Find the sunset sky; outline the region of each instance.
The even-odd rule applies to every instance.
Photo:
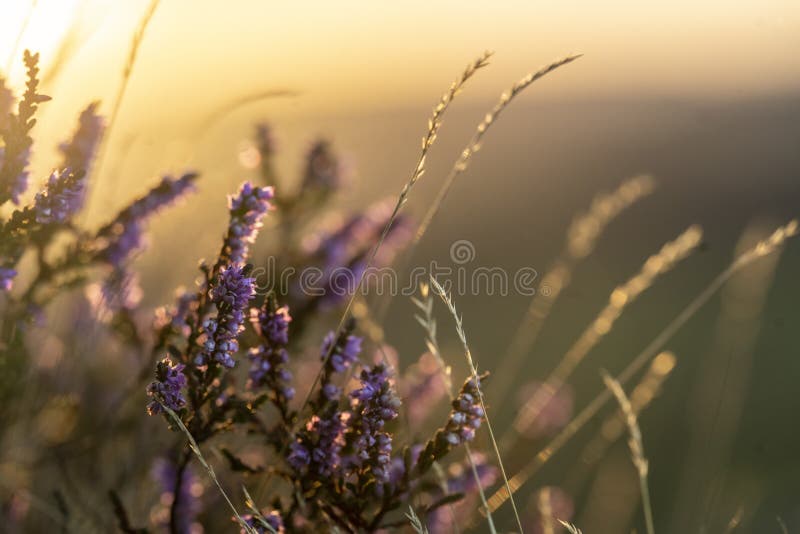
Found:
[[[791,0],[638,2],[630,0],[598,2],[498,2],[493,5],[474,2],[273,2],[241,0],[224,4],[205,0],[162,0],[148,26],[119,112],[109,152],[123,156],[146,138],[164,154],[147,153],[136,159],[153,164],[148,168],[125,167],[139,177],[195,163],[195,154],[211,150],[209,138],[227,127],[245,137],[254,120],[283,121],[306,135],[326,132],[321,121],[334,120],[339,137],[376,113],[406,109],[421,111],[409,138],[400,125],[381,124],[414,146],[426,114],[466,63],[486,49],[495,51],[489,73],[476,76],[461,99],[462,105],[486,108],[505,88],[528,72],[569,53],[585,53],[585,58],[540,82],[526,103],[684,101],[736,102],[793,95],[800,89],[800,3]],[[4,3],[0,27],[0,69],[10,70],[10,84],[19,89],[25,78],[20,56],[26,47],[41,53],[43,91],[56,97],[39,116],[39,154],[62,139],[80,110],[93,100],[101,100],[101,113],[108,114],[116,98],[133,38],[152,0],[13,0]],[[287,90],[292,96],[259,100],[259,94]],[[305,146],[293,139],[290,151]],[[20,34],[15,58],[10,57]]]
[[[542,87],[541,95],[552,98],[677,97],[714,95],[718,98],[789,92],[800,88],[800,4],[790,0],[636,2],[631,0],[596,2],[499,2],[494,5],[452,1],[387,3],[353,2],[294,2],[234,1],[222,8],[218,2],[206,1],[162,0],[146,33],[129,92],[133,103],[157,86],[173,114],[190,114],[200,105],[218,104],[264,90],[282,88],[300,91],[304,96],[293,112],[345,112],[353,108],[386,107],[431,100],[468,60],[485,49],[496,50],[492,80],[480,80],[471,91],[474,95],[498,93],[498,80],[511,80],[555,57],[572,52],[586,53],[586,62]],[[45,67],[53,65],[57,49],[67,40],[70,51],[60,79],[85,79],[83,86],[59,87],[62,99],[85,92],[87,84],[102,98],[114,93],[134,32],[150,0],[38,0],[19,49],[41,50]],[[0,25],[0,60],[6,62],[32,1],[11,0],[11,14],[6,5]],[[22,68],[16,64],[11,77],[19,83]]]

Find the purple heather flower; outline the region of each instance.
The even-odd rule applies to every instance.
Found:
[[[187,381],[186,377],[183,373],[185,366],[182,364],[174,364],[169,357],[165,357],[156,365],[156,380],[150,383],[147,388],[147,395],[155,399],[148,404],[147,408],[149,415],[155,415],[161,413],[163,409],[159,401],[172,410],[176,411],[185,406],[186,402],[181,391],[186,385]]]
[[[320,358],[323,362],[323,370],[320,383],[320,392],[316,402],[319,407],[330,402],[337,402],[341,394],[341,389],[331,382],[334,375],[346,371],[357,359],[361,349],[362,338],[355,336],[351,334],[355,326],[354,322],[350,321],[338,336],[333,331],[327,334],[321,346]]]
[[[329,401],[336,401],[340,397],[342,392],[340,388],[334,384],[328,383],[321,387],[322,396]]]
[[[370,470],[377,482],[384,484],[389,481],[392,446],[392,438],[390,434],[386,432],[377,432],[370,439],[364,440],[368,448]],[[377,488],[378,492],[382,492],[382,488]]]
[[[272,346],[288,344],[289,336],[288,338],[289,324],[292,320],[287,306],[285,306],[272,310],[266,305],[261,309],[251,309],[251,321],[256,331]]]
[[[381,234],[392,215],[394,204],[393,200],[387,199],[373,203],[364,213],[354,214],[347,219],[330,225],[323,230],[304,238],[303,247],[306,253],[311,256],[326,270],[350,265],[371,250],[376,240]],[[385,265],[408,238],[410,234],[409,220],[401,215],[396,218],[376,259],[375,265]]]
[[[480,427],[484,414],[480,400],[479,381],[476,385],[475,377],[471,377],[466,381],[452,405],[452,410],[445,428],[445,438],[451,446],[456,446],[470,441],[474,438],[476,430]]]
[[[136,272],[126,269],[114,269],[111,273],[102,283],[87,285],[86,294],[98,319],[105,320],[116,312],[125,311],[130,312],[136,309],[142,297],[142,290],[139,284],[139,278]]]
[[[188,322],[188,318],[195,310],[197,304],[198,298],[196,293],[188,291],[179,292],[175,306],[171,316],[171,320],[172,324],[175,328],[184,332],[188,335],[188,330],[189,326]]]
[[[352,441],[356,456],[352,461],[356,467],[367,467],[380,485],[375,489],[382,492],[382,485],[389,481],[392,446],[392,436],[383,430],[385,424],[398,416],[399,401],[390,382],[390,371],[383,364],[362,370],[360,377],[360,388],[349,394],[353,400],[353,412],[355,416],[351,431],[354,437]]]
[[[204,333],[203,349],[195,363],[202,365],[214,361],[230,369],[236,365],[232,357],[239,349],[237,338],[239,333],[244,329],[244,312],[250,300],[254,294],[254,279],[245,275],[245,267],[239,265],[232,265],[221,270],[215,283],[209,292],[212,301],[216,306],[218,312],[216,318],[209,318],[203,323]]]
[[[249,388],[266,387],[273,391],[277,396],[276,400],[279,404],[283,405],[294,397],[295,391],[290,385],[292,378],[292,374],[286,367],[289,355],[285,347],[289,339],[288,331],[291,318],[287,306],[278,308],[272,295],[266,301],[261,309],[251,309],[251,320],[255,329],[264,340],[263,344],[250,350],[249,356],[252,361]]]
[[[392,460],[389,467],[389,479],[388,483],[390,487],[397,488],[405,476],[406,470],[405,459],[401,456],[395,456]],[[422,445],[416,444],[410,446],[409,455],[411,460],[409,466],[412,471],[416,464],[423,449]]]
[[[360,375],[360,388],[353,391],[350,395],[361,408],[364,416],[374,421],[381,429],[384,421],[393,419],[397,416],[397,412],[400,402],[395,395],[390,382],[391,373],[389,369],[380,364],[370,368],[364,368]]]
[[[454,448],[474,439],[476,430],[480,427],[484,414],[481,404],[479,387],[482,380],[488,375],[484,374],[476,380],[473,376],[467,379],[456,397],[452,402],[452,408],[446,424],[436,432],[433,438],[428,441],[416,467],[419,474],[424,474],[432,466],[434,462],[441,459]]]
[[[252,362],[249,375],[248,387],[252,389],[267,387],[286,400],[291,400],[295,394],[294,388],[289,385],[292,379],[292,373],[284,367],[288,362],[288,352],[283,347],[271,348],[263,345],[250,349],[248,356]]]
[[[34,206],[36,221],[41,224],[58,224],[66,222],[82,207],[85,190],[85,175],[83,171],[74,172],[67,168],[61,171],[54,171],[50,176],[45,188],[40,192],[36,194]]]
[[[103,252],[104,258],[114,267],[123,267],[126,261],[134,251],[142,248],[144,242],[143,231],[143,226],[139,221],[131,220],[127,224],[115,226],[112,230],[113,236],[109,242],[107,247]]]
[[[353,255],[363,250],[365,244],[374,234],[374,225],[365,214],[356,214],[344,222],[340,222],[333,227],[309,236],[303,241],[303,248],[307,254],[316,258],[324,269],[328,269],[348,264]]]
[[[289,464],[294,470],[303,475],[310,474],[320,477],[329,477],[340,470],[342,461],[341,456],[341,451],[344,444],[345,416],[341,412],[333,410],[323,417],[314,414],[304,428],[297,435],[296,439],[291,443],[287,460]]]
[[[14,278],[17,274],[17,271],[11,268],[4,267],[0,267],[0,290],[5,291],[10,291],[12,287]]]
[[[59,149],[63,157],[63,166],[88,174],[93,159],[103,134],[105,125],[101,116],[96,113],[100,102],[92,102],[79,116],[78,126],[70,140],[59,145]]]
[[[357,289],[366,267],[366,257],[360,257],[348,265],[334,268],[324,274],[325,276],[322,288],[324,295],[321,302],[321,306],[325,311],[336,307],[346,301]]]
[[[254,186],[249,182],[245,182],[241,186],[237,195],[229,197],[230,221],[221,256],[221,264],[238,263],[243,263],[247,260],[250,244],[254,242],[258,232],[262,225],[261,219],[271,207],[269,202],[274,196],[274,191],[272,187],[260,187]]]
[[[334,372],[341,373],[348,369],[357,359],[361,350],[362,338],[352,335],[342,335],[334,346],[335,333],[331,331],[326,336],[323,342],[321,350],[321,358],[324,362],[328,358],[329,364]]]
[[[110,310],[132,310],[138,305],[142,297],[142,289],[139,284],[139,278],[138,273],[127,269],[113,270],[102,286],[102,291],[105,304]]]
[[[217,283],[212,285],[210,292],[211,300],[221,309],[229,309],[237,313],[237,322],[242,323],[244,319],[244,310],[254,294],[254,279],[245,275],[245,266],[237,264],[226,267],[220,271]]]
[[[297,471],[304,472],[311,463],[311,454],[308,446],[304,444],[302,439],[299,438],[290,444],[289,453],[287,459],[288,463]]]
[[[142,234],[143,224],[148,217],[164,207],[172,204],[186,193],[194,189],[194,182],[197,177],[195,173],[188,173],[177,179],[168,176],[163,178],[160,184],[138,199],[117,215],[115,219],[98,231],[98,237],[107,244],[98,254],[112,265],[119,266],[137,249],[141,246],[143,239]]]
[[[178,504],[176,512],[176,525],[179,533],[186,534],[196,532],[196,520],[203,508],[201,498],[204,490],[202,482],[192,469],[191,465],[186,467],[183,473],[178,490]],[[170,507],[175,498],[175,492],[178,474],[178,468],[174,461],[164,458],[158,458],[153,466],[152,475],[158,482],[162,492],[161,502],[164,507],[159,513],[155,514],[158,523],[164,527],[170,527]]]
[[[377,202],[364,213],[354,215],[333,229],[313,234],[304,240],[303,248],[311,264],[319,266],[323,274],[314,288],[316,293],[322,293],[319,305],[326,309],[335,308],[355,291],[366,268],[366,263],[376,242],[380,237],[392,214],[392,206],[387,202]],[[379,268],[390,264],[397,252],[408,240],[411,235],[408,219],[400,215],[393,223],[370,267]],[[300,298],[309,293],[297,284],[291,288],[292,294]]]
[[[282,517],[277,511],[273,510],[273,511],[266,513],[261,512],[258,517],[251,514],[242,516],[247,525],[253,529],[259,534],[276,533],[281,534],[285,533],[285,529]],[[269,527],[264,526],[265,521]]]

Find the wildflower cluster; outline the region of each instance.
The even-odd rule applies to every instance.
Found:
[[[434,437],[427,443],[418,463],[418,469],[424,471],[455,447],[461,445],[474,439],[476,430],[480,427],[484,415],[480,400],[480,391],[481,383],[487,375],[480,375],[477,381],[474,376],[467,379],[452,403],[452,408],[446,425],[437,431]]]
[[[0,207],[7,208],[8,216],[0,219],[0,290],[3,300],[0,348],[8,349],[8,357],[2,357],[0,391],[13,397],[18,375],[26,368],[24,338],[31,321],[45,321],[47,307],[53,299],[69,290],[84,286],[93,287],[92,278],[98,275],[104,280],[96,286],[109,289],[103,300],[117,293],[115,281],[133,281],[136,277],[127,270],[127,258],[141,245],[144,219],[189,191],[197,175],[189,174],[178,180],[166,178],[162,184],[121,210],[111,221],[95,231],[79,227],[78,216],[86,203],[90,169],[104,132],[104,123],[98,112],[98,103],[91,104],[81,113],[77,127],[59,146],[61,160],[39,187],[30,187],[29,157],[34,143],[32,135],[38,106],[50,98],[39,93],[38,55],[26,51],[24,57],[27,73],[26,88],[14,111],[14,97],[0,81]],[[130,316],[125,319],[128,340],[138,339],[138,333],[133,333],[135,320]],[[34,259],[21,284],[19,275],[26,257]],[[112,311],[114,316],[135,303],[133,297]],[[115,319],[108,322],[117,326],[121,323]]]
[[[319,480],[328,479],[335,474],[340,474],[342,467],[341,451],[344,445],[345,417],[340,411],[330,408],[320,415],[313,415],[290,445],[287,460],[290,466],[308,482]]]
[[[355,321],[350,321],[337,336],[334,332],[329,332],[324,339],[320,352],[320,359],[323,363],[323,367],[317,404],[322,407],[328,402],[337,402],[342,394],[341,388],[334,383],[335,376],[345,373],[357,360],[360,352],[363,338],[351,334],[355,327]]]
[[[254,279],[246,276],[244,267],[235,264],[221,270],[217,282],[210,291],[211,299],[218,311],[216,317],[207,318],[203,324],[203,349],[195,359],[195,364],[199,366],[214,361],[228,368],[234,367],[235,362],[232,356],[236,354],[239,348],[237,337],[244,328],[245,310],[254,292]]]
[[[54,171],[50,176],[44,189],[36,194],[34,205],[35,217],[36,222],[43,225],[65,223],[82,207],[85,185],[83,173],[73,173],[69,168],[65,168],[62,172]]]
[[[166,285],[174,263],[190,264],[178,246],[160,276],[138,275],[135,259],[147,242],[146,229],[153,217],[194,191],[199,181],[195,172],[163,177],[154,187],[88,226],[89,187],[98,181],[96,156],[108,129],[97,101],[82,110],[72,134],[57,146],[57,162],[37,177],[33,135],[39,105],[51,99],[40,93],[38,55],[24,52],[25,90],[17,99],[0,77],[0,444],[0,523],[8,532],[109,531],[111,512],[121,532],[199,533],[238,528],[244,533],[383,532],[409,526],[418,532],[452,532],[482,511],[494,532],[493,512],[509,499],[520,532],[523,524],[514,501],[517,490],[598,411],[608,394],[598,397],[572,419],[573,395],[565,380],[620,317],[625,306],[700,245],[703,232],[694,226],[647,261],[641,271],[611,294],[609,304],[576,342],[547,381],[521,390],[523,407],[509,433],[497,440],[484,409],[483,382],[489,374],[478,375],[457,308],[433,276],[432,283],[452,314],[472,376],[455,392],[450,368],[437,341],[433,302],[424,283],[417,319],[425,329],[427,352],[404,372],[395,371],[403,360],[385,342],[382,320],[387,304],[356,294],[369,283],[368,268],[388,266],[413,235],[411,221],[399,213],[422,175],[444,113],[467,80],[487,64],[488,52],[469,65],[434,108],[416,165],[397,199],[345,213],[333,202],[347,189],[347,168],[330,140],[312,142],[294,180],[284,180],[278,171],[276,134],[268,124],[257,125],[252,145],[241,153],[240,161],[252,175],[227,197],[228,220],[210,260],[201,260],[195,277],[152,314],[153,288]],[[534,299],[521,331],[532,331],[510,345],[521,362],[560,291],[568,284],[576,263],[590,254],[610,221],[652,189],[650,178],[639,178],[593,203],[591,210],[572,224],[563,253],[540,287],[555,286],[547,301]],[[605,377],[623,412],[611,416],[588,444],[566,486],[576,486],[628,426],[648,533],[654,530],[638,414],[653,399],[675,362],[661,354],[628,399],[617,379]],[[619,376],[639,374],[651,353],[742,268],[782,247],[800,228],[794,220],[737,257]],[[423,236],[456,178],[466,170],[486,134],[513,99],[536,80],[579,57],[571,55],[519,80],[490,110],[455,163],[416,232],[415,243]],[[536,531],[579,530],[561,519],[573,516],[575,501],[560,488],[544,486],[530,500]],[[137,32],[112,117],[116,115],[143,33],[159,2],[153,2]],[[284,267],[316,269],[316,279],[284,283],[271,278]],[[507,477],[501,451],[525,451],[528,463]],[[485,421],[497,469],[474,441]],[[553,441],[535,455],[526,449],[557,431]],[[496,386],[511,395],[512,376]],[[503,487],[486,494],[502,472]],[[285,264],[261,275],[272,260]],[[71,479],[86,472],[91,483]],[[266,225],[269,239],[257,240]]]
[[[80,213],[87,201],[93,162],[106,128],[96,102],[85,108],[72,135],[58,146],[61,161],[23,207],[36,107],[48,98],[38,94],[37,55],[25,54],[29,81],[17,111],[0,118],[0,203],[17,203],[0,225],[0,288],[5,305],[0,322],[4,335],[0,348],[24,349],[32,314],[44,314],[53,298],[81,285],[76,339],[90,327],[98,334],[75,340],[76,347],[101,339],[127,362],[125,375],[113,379],[133,382],[115,390],[97,406],[58,420],[105,432],[138,428],[142,412],[161,417],[172,431],[189,433],[192,447],[181,440],[172,450],[151,456],[144,471],[153,473],[162,491],[148,518],[154,528],[191,533],[212,507],[206,508],[195,458],[211,441],[231,469],[214,469],[219,476],[278,477],[289,490],[275,492],[264,509],[248,499],[249,515],[234,514],[245,532],[296,532],[318,526],[324,530],[375,531],[395,523],[401,503],[413,497],[428,503],[425,513],[434,513],[438,499],[448,498],[432,480],[427,448],[399,426],[401,408],[394,371],[389,362],[367,364],[360,362],[366,342],[352,317],[325,335],[332,313],[341,311],[368,265],[388,265],[410,237],[410,220],[396,216],[389,204],[380,201],[364,211],[342,216],[330,202],[346,185],[343,161],[328,141],[316,141],[306,154],[298,189],[276,197],[274,186],[283,187],[273,164],[277,146],[271,128],[262,124],[256,132],[259,183],[247,180],[228,199],[228,222],[216,257],[202,262],[193,290],[179,289],[173,303],[160,307],[149,321],[133,260],[146,241],[145,228],[152,217],[196,189],[198,174],[191,172],[165,178],[91,231],[79,227]],[[444,426],[434,456],[438,462],[451,449],[473,437],[482,416],[474,404],[474,385],[467,383]],[[319,267],[321,295],[255,279],[253,267],[262,263],[265,252],[295,265]],[[18,349],[18,361],[0,359],[1,394],[16,395],[6,383],[18,386],[30,355]],[[146,521],[127,512],[124,491],[111,490],[114,512],[122,531],[140,531],[134,524]],[[274,205],[274,247],[266,252],[255,240]],[[135,416],[125,413],[128,388],[148,397]],[[99,371],[84,386],[90,390],[112,380]],[[12,111],[13,103],[0,82],[0,110]],[[35,255],[33,272],[18,277],[26,254]],[[67,451],[72,444],[51,432],[47,438]],[[220,439],[222,435],[250,437],[246,443]],[[256,290],[262,281],[272,289],[265,295]],[[149,433],[136,443],[154,442]],[[134,362],[144,362],[140,369],[130,372]],[[236,364],[247,357],[248,368]],[[35,423],[47,430],[47,420]],[[375,242],[383,243],[373,256]],[[51,342],[57,353],[63,345]]]
[[[329,332],[324,339],[320,352],[320,357],[323,366],[317,398],[313,403],[315,414],[311,416],[305,425],[290,444],[289,463],[298,473],[313,474],[307,481],[329,478],[335,473],[341,474],[343,470],[341,451],[345,444],[346,423],[350,422],[351,414],[339,407],[342,393],[341,388],[334,382],[337,376],[341,378],[344,373],[355,363],[361,350],[362,338],[351,334],[356,324],[350,321],[338,336],[333,332]]]
[[[365,270],[375,242],[379,240],[382,233],[392,215],[390,202],[378,202],[362,213],[341,221],[332,228],[307,236],[303,241],[303,253],[313,259],[311,265],[316,266],[323,272],[311,291],[302,292],[299,287],[293,288],[294,294],[298,299],[297,307],[304,313],[329,310],[340,306],[355,290]],[[400,216],[395,221],[384,238],[382,245],[371,266],[378,267],[391,264],[397,251],[407,243],[411,235],[411,223],[406,217]]]
[[[147,394],[155,399],[149,403],[147,409],[151,416],[163,412],[162,404],[172,410],[177,411],[186,406],[186,401],[182,393],[182,389],[186,386],[187,381],[183,371],[185,367],[183,364],[174,364],[167,356],[157,364],[156,371],[156,380],[147,387]]]
[[[220,261],[225,263],[240,264],[245,262],[249,251],[248,246],[253,243],[262,225],[261,220],[270,208],[270,201],[274,195],[272,187],[260,187],[254,186],[249,182],[245,182],[241,187],[238,194],[229,198],[230,223],[220,256]]]
[[[273,502],[269,512],[254,511],[243,520],[256,531],[281,531],[290,525],[319,522],[349,530],[376,530],[396,506],[410,495],[433,491],[421,480],[430,475],[425,446],[413,443],[396,452],[396,422],[401,406],[391,368],[386,362],[364,367],[359,360],[364,343],[353,318],[323,337],[316,362],[306,362],[306,367],[317,368],[316,377],[297,382],[292,348],[321,312],[345,301],[298,294],[291,286],[286,294],[274,289],[265,297],[254,293],[254,282],[245,263],[254,261],[252,248],[263,218],[275,202],[277,217],[285,217],[284,209],[295,210],[304,204],[297,198],[275,197],[272,187],[245,183],[229,201],[230,220],[220,252],[212,267],[201,264],[204,277],[196,294],[182,292],[173,308],[160,310],[157,323],[157,348],[177,356],[181,363],[169,369],[179,369],[187,379],[166,379],[160,363],[147,393],[156,400],[168,390],[177,394],[176,411],[198,445],[212,439],[221,432],[241,427],[253,435],[262,435],[263,443],[273,451],[270,466],[297,490]],[[299,264],[322,266],[324,272],[365,262],[370,243],[378,236],[391,214],[382,203],[362,214],[356,214],[333,228],[314,232],[298,250],[290,243],[279,243],[278,255],[294,257]],[[451,449],[472,438],[481,421],[474,381],[467,381],[447,422],[439,433],[434,459],[441,460]],[[330,193],[341,184],[334,178],[329,145],[318,145],[310,154],[303,180],[325,185]],[[264,159],[274,157],[274,141],[264,125],[256,132],[263,180],[277,180],[273,167],[266,169]],[[250,463],[234,451],[224,451],[232,470],[255,474],[267,469]],[[390,236],[388,250],[399,248],[409,230],[401,224]],[[242,353],[251,363],[243,386],[234,368]],[[302,404],[295,396],[300,383],[314,384]],[[271,423],[263,406],[266,400],[280,416]],[[350,373],[358,371],[358,385],[350,385]],[[382,261],[390,261],[391,252],[378,257]]]
[[[255,330],[260,336],[261,344],[251,349],[248,354],[251,364],[248,387],[252,390],[266,389],[273,403],[280,411],[285,420],[288,416],[289,408],[288,403],[295,397],[295,389],[291,385],[293,376],[288,367],[289,359],[289,353],[286,347],[289,341],[289,325],[292,319],[286,306],[278,307],[275,295],[270,295],[265,301],[263,307],[251,310],[251,321]]]
[[[159,185],[152,189],[145,195],[137,199],[117,215],[113,220],[102,227],[98,232],[98,239],[101,245],[96,253],[98,257],[116,267],[122,266],[132,253],[142,246],[143,234],[143,227],[147,219],[164,207],[171,205],[186,194],[194,189],[194,183],[197,177],[196,173],[188,173],[176,179],[170,176],[164,177]]]
[[[88,174],[91,169],[92,164],[105,128],[105,122],[98,112],[99,102],[93,102],[80,114],[77,128],[70,140],[59,145],[59,150],[62,155],[62,167],[79,170]]]
[[[234,413],[239,418],[252,416],[251,407],[237,395],[225,393],[225,385],[219,378],[227,379],[222,371],[234,368],[240,347],[239,338],[245,328],[246,318],[252,313],[249,304],[255,293],[255,280],[249,276],[251,267],[243,263],[249,258],[249,244],[254,240],[261,225],[261,219],[269,209],[268,200],[273,197],[271,188],[260,188],[247,182],[241,186],[238,194],[229,198],[230,219],[219,257],[211,269],[203,265],[204,280],[196,295],[182,294],[172,314],[161,312],[157,328],[159,341],[154,349],[171,351],[178,354],[187,375],[187,393],[192,409],[186,415],[187,421],[203,440],[211,437]],[[158,375],[148,388],[148,394],[158,379]]]
[[[350,394],[353,400],[353,410],[355,417],[352,444],[356,457],[354,464],[360,469],[368,470],[377,484],[376,491],[383,493],[383,485],[389,482],[389,474],[392,450],[392,436],[384,429],[386,424],[397,417],[400,403],[390,382],[390,370],[382,365],[363,369],[360,378],[360,388]]]
[[[445,438],[451,445],[456,446],[474,439],[476,430],[480,427],[484,415],[480,400],[480,379],[471,378],[466,381],[459,394],[453,403],[453,410],[450,415],[448,422],[445,428]]]

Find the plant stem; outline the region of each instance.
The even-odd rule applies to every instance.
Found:
[[[654,534],[654,528],[652,510],[647,476],[640,474],[639,479],[642,502],[646,526],[646,530],[648,534]]]

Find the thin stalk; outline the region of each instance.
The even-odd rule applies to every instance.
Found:
[[[772,235],[738,257],[714,279],[637,355],[615,379],[621,384],[627,383],[654,357],[661,351],[663,347],[720,289],[732,276],[758,259],[774,252],[788,240],[798,234],[798,220],[793,220],[783,226],[778,228]],[[604,389],[543,449],[521,470],[510,479],[508,487],[499,489],[489,500],[490,507],[493,512],[527,481],[589,421],[593,418],[612,396],[609,390]]]
[[[649,463],[645,455],[642,436],[636,415],[629,399],[620,383],[610,376],[607,372],[603,371],[602,376],[606,386],[616,399],[625,418],[625,422],[630,435],[629,444],[633,463],[636,468],[639,480],[643,511],[645,519],[647,534],[655,534],[648,482]]]
[[[466,170],[473,154],[480,149],[483,138],[497,119],[513,100],[517,96],[536,81],[553,71],[581,57],[582,53],[558,59],[534,73],[528,74],[512,86],[509,91],[503,93],[494,108],[487,114],[482,122],[478,125],[474,134],[447,176],[434,201],[426,213],[415,235],[412,246],[416,245],[426,232],[435,216],[438,212],[451,187],[457,176]]]
[[[429,288],[428,284],[421,284],[421,294],[424,300],[412,299],[413,303],[424,313],[424,317],[415,316],[427,334],[426,346],[436,361],[443,376],[446,391],[451,401],[455,400],[455,395],[453,391],[450,367],[444,361],[437,339],[435,318],[433,316],[433,300],[429,293]],[[475,480],[491,533],[496,534],[496,530],[483,487],[473,459],[473,454],[469,443],[464,443],[466,454],[474,480]]]
[[[169,416],[171,420],[175,423],[188,439],[190,449],[195,454],[199,461],[215,484],[234,515],[241,528],[248,534],[258,534],[255,530],[247,524],[240,515],[220,483],[213,469],[204,457],[197,443],[191,433],[184,424],[178,415],[170,408],[159,401],[160,405]],[[188,463],[188,455],[185,463]]]
[[[514,381],[536,341],[553,306],[565,289],[570,285],[573,273],[578,264],[592,253],[604,231],[615,218],[654,190],[655,183],[651,176],[641,175],[623,181],[613,192],[600,194],[594,197],[589,209],[576,215],[569,226],[562,251],[549,269],[542,277],[537,291],[531,300],[528,309],[513,335],[506,351],[493,372],[493,379],[488,389],[494,405],[499,408],[504,407],[510,395],[514,390]]]
[[[338,337],[350,317],[353,304],[356,298],[361,292],[366,275],[378,251],[382,245],[401,209],[407,201],[410,192],[424,173],[427,154],[435,142],[441,123],[441,118],[455,97],[467,81],[480,69],[488,65],[488,60],[492,53],[487,51],[467,66],[461,75],[451,86],[449,91],[442,96],[431,117],[428,122],[428,129],[422,140],[421,152],[410,178],[401,191],[390,217],[385,225],[377,242],[370,252],[361,275],[355,289],[350,297],[334,334],[334,340]],[[332,343],[319,370],[302,404],[300,411],[303,411],[310,401],[313,393],[319,383],[328,361],[332,355],[334,347]]]
[[[693,225],[674,240],[664,245],[660,250],[645,261],[639,272],[618,287],[610,294],[608,303],[566,352],[555,368],[542,383],[542,385],[520,409],[511,429],[503,441],[506,450],[512,446],[541,413],[577,367],[593,349],[611,330],[626,308],[655,283],[660,276],[668,272],[689,255],[701,244],[703,234],[699,226]]]
[[[116,122],[122,102],[126,93],[133,70],[138,54],[139,48],[144,38],[145,33],[161,0],[151,0],[151,1],[140,22],[133,36],[130,51],[123,70],[121,82],[119,87],[110,112],[105,132],[101,139],[94,167],[98,173],[101,171],[114,126]]]
[[[436,292],[440,297],[448,308],[456,323],[457,332],[462,344],[466,358],[474,378],[480,401],[490,438],[504,482],[505,488],[509,492],[511,504],[520,534],[524,533],[521,520],[514,500],[510,490],[509,482],[486,407],[483,394],[480,385],[479,375],[466,339],[465,332],[463,328],[462,318],[459,315],[451,298],[433,276],[431,276],[431,282]]]
[[[645,476],[639,476],[640,490],[642,498],[642,503],[645,519],[647,534],[654,534],[654,526],[653,522],[651,501],[648,483],[648,478]]]
[[[507,92],[502,93],[499,100],[478,125],[472,137],[455,162],[418,228],[410,245],[405,255],[405,260],[397,269],[398,273],[405,271],[411,259],[411,254],[429,228],[433,219],[440,208],[456,177],[466,170],[473,154],[479,150],[484,136],[498,117],[514,98],[537,80],[561,66],[565,65],[579,58],[581,53],[557,60],[536,72],[526,76],[513,85]],[[382,302],[377,315],[378,322],[383,319],[388,310],[392,299],[388,298]]]
[[[413,188],[425,172],[425,163],[427,155],[435,141],[442,122],[442,117],[468,80],[480,69],[488,65],[488,61],[493,53],[486,51],[481,56],[469,63],[457,80],[452,83],[450,89],[443,94],[429,119],[426,133],[422,140],[421,152],[410,178],[401,191],[391,215],[384,227],[378,240],[370,252],[357,285],[350,297],[334,334],[334,339],[338,338],[350,317],[354,301],[362,289],[365,277],[377,253],[384,241]],[[319,384],[327,364],[333,353],[336,344],[331,345],[297,413],[303,412],[308,405],[316,388]],[[268,475],[259,488],[259,496],[271,478]],[[281,452],[281,457],[285,452],[285,447]],[[299,416],[297,422],[302,421]]]

